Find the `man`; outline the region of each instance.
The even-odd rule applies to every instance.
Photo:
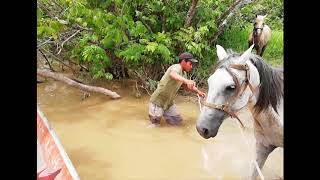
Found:
[[[174,125],[178,125],[182,122],[182,118],[179,113],[175,104],[174,103],[174,99],[181,85],[187,90],[192,91],[199,94],[201,97],[205,97],[205,93],[197,89],[193,80],[188,80],[187,77],[186,72],[191,72],[193,66],[192,62],[193,63],[199,62],[195,59],[194,59],[192,54],[186,52],[179,55],[179,63],[170,66],[165,73],[161,79],[156,89],[152,95],[150,99],[149,108],[149,116],[151,123],[155,125],[159,125],[162,115],[168,124]]]

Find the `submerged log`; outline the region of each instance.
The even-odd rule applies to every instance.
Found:
[[[37,70],[37,74],[44,77],[49,77],[66,83],[69,85],[77,87],[84,91],[87,91],[100,93],[110,96],[114,99],[117,99],[121,97],[121,96],[117,94],[117,93],[104,88],[100,87],[91,86],[80,83],[77,82],[69,78],[64,76],[61,74],[51,72],[47,70]]]

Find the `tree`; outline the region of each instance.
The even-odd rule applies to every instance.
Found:
[[[108,79],[119,78],[127,78],[150,79],[154,81],[158,81],[169,65],[177,62],[177,56],[184,51],[189,51],[201,60],[198,67],[191,76],[199,83],[204,82],[216,57],[214,45],[228,26],[248,23],[255,9],[272,9],[274,21],[281,19],[283,13],[282,0],[259,0],[255,1],[247,0],[189,0],[185,1],[173,0],[152,0],[148,1],[138,0],[79,0],[75,1],[67,0],[37,0],[37,31],[38,47],[49,59],[53,58],[63,65],[70,63],[88,71],[92,78],[104,78]],[[270,2],[276,7],[270,7]],[[260,8],[261,4],[266,5]]]

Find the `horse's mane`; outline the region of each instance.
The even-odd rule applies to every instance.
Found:
[[[266,109],[270,104],[276,113],[277,111],[277,107],[280,102],[280,100],[283,96],[283,72],[282,68],[274,68],[268,65],[263,59],[263,58],[257,55],[253,54],[251,54],[249,58],[250,61],[254,64],[258,71],[260,76],[260,80],[259,95],[257,102],[254,107],[254,109],[258,114],[262,111]],[[230,64],[234,62],[233,59],[240,56],[240,54],[232,52],[233,51],[229,50],[226,52],[228,53],[228,57],[220,61],[214,66],[213,71],[214,71],[219,68],[226,67]]]
[[[259,96],[257,102],[254,107],[255,111],[258,113],[265,109],[270,105],[272,106],[276,113],[277,111],[277,107],[280,102],[280,100],[283,96],[283,70],[274,68],[268,65],[260,56],[252,54],[249,59],[255,66],[259,72],[260,80]]]

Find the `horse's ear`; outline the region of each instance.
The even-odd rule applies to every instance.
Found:
[[[254,46],[254,44],[252,44],[249,49],[248,49],[240,56],[239,60],[239,64],[244,64],[245,62],[248,58],[251,53],[252,50]]]
[[[227,57],[227,54],[225,50],[222,46],[218,45],[216,45],[217,50],[217,54],[218,58],[219,61]]]
[[[268,15],[266,14],[262,17],[264,18]]]

